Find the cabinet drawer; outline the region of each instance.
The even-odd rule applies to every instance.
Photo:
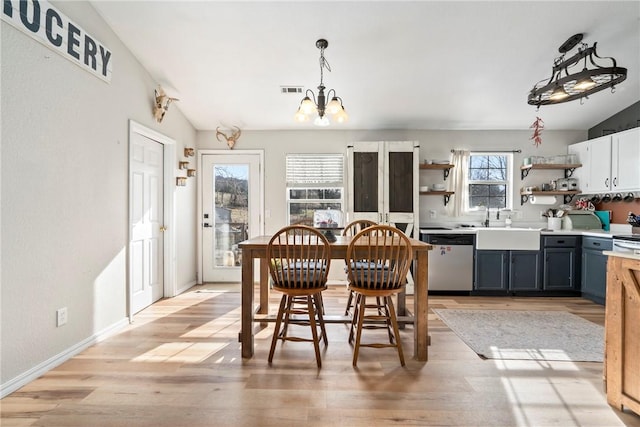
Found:
[[[564,235],[566,236],[543,236],[543,247],[577,247],[579,236]]]
[[[612,240],[607,238],[590,237],[586,236],[583,239],[583,243],[582,247],[585,249],[610,250],[612,250]]]

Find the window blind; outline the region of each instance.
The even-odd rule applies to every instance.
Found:
[[[310,186],[311,185],[325,187],[342,187],[343,183],[343,170],[344,158],[342,154],[288,154],[286,157],[286,181],[288,187]]]

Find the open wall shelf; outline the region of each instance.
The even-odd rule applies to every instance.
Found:
[[[419,165],[420,170],[443,170],[444,180],[448,178],[450,171],[454,166],[455,165],[449,164],[425,164],[423,163]]]
[[[528,176],[530,170],[534,169],[541,170],[564,170],[564,177],[566,178],[571,177],[576,168],[582,167],[582,164],[531,164],[531,165],[520,166],[521,172],[521,180]]]
[[[446,206],[448,203],[452,194],[454,194],[454,192],[444,191],[429,191],[427,192],[421,192],[418,194],[422,195],[433,196],[437,196],[442,195],[444,198],[444,205]]]
[[[558,195],[563,196],[563,200],[565,204],[570,203],[574,196],[581,193],[575,189],[574,191],[539,191],[525,192],[521,192],[521,206],[528,201],[530,196],[556,196]]]

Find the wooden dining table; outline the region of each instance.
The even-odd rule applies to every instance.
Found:
[[[271,236],[266,235],[252,238],[239,243],[238,245],[242,252],[241,307],[241,330],[239,336],[242,358],[251,358],[254,353],[254,322],[265,322],[269,313],[269,280],[268,263],[266,255],[268,244]],[[427,361],[429,340],[428,331],[428,251],[432,249],[431,245],[415,239],[410,239],[414,262],[413,270],[414,286],[414,305],[411,313],[404,303],[404,298],[398,298],[398,315],[403,317],[403,322],[413,324],[414,336],[414,358],[419,361]],[[352,236],[337,236],[336,241],[331,243],[331,259],[345,259],[348,245],[352,241]],[[255,260],[259,260],[259,280],[260,290],[259,305],[254,308],[254,268]],[[351,319],[346,316],[335,316],[343,323],[350,323]],[[330,313],[324,317],[331,320]]]

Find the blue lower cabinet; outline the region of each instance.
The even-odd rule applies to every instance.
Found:
[[[606,277],[608,256],[602,254],[603,251],[612,249],[612,239],[589,237],[584,237],[582,251],[581,286],[582,296],[600,304],[604,304],[606,297]]]
[[[491,293],[505,293],[519,291],[538,291],[541,287],[541,278],[540,251],[482,250],[477,250],[475,254],[474,277],[474,291],[491,291]]]
[[[509,251],[493,250],[478,250],[475,252],[474,275],[474,290],[508,291],[509,279]]]
[[[541,289],[541,276],[540,251],[510,251],[510,289],[514,291],[537,291]]]

